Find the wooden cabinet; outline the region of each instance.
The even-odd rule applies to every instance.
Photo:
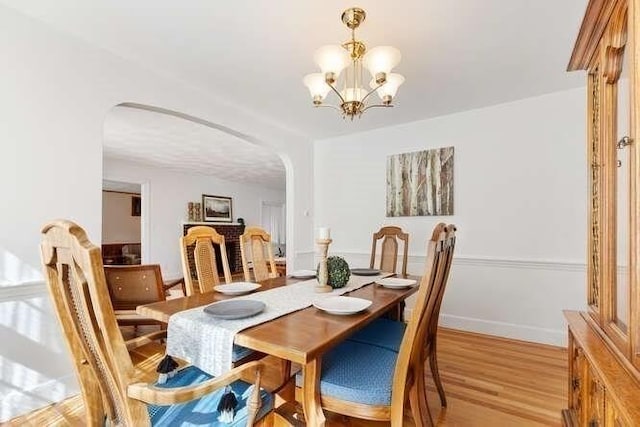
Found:
[[[640,162],[640,151],[635,137],[640,134],[639,98],[636,89],[640,75],[640,0],[590,0],[569,64],[569,71],[585,70],[587,81],[587,129],[588,207],[587,312],[565,312],[569,325],[569,380],[568,409],[562,412],[564,425],[595,426],[640,426]]]

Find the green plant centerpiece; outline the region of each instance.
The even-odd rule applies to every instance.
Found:
[[[336,256],[329,256],[327,259],[328,281],[328,285],[335,289],[344,287],[347,283],[350,277],[350,269],[348,264],[342,257]],[[319,277],[319,273],[320,265],[318,263],[317,272]]]

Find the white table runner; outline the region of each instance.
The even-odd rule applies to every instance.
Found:
[[[336,296],[355,290],[384,277],[390,276],[390,273],[383,273],[375,276],[351,276],[346,286],[327,293],[316,293],[313,288],[318,284],[316,279],[307,280],[265,291],[234,298],[244,300],[255,300],[265,302],[266,308],[262,313],[248,318],[231,320],[218,319],[204,312],[204,307],[199,307],[174,314],[169,319],[167,335],[167,354],[185,360],[213,376],[219,376],[232,368],[232,353],[235,334],[242,330],[310,306],[319,299],[329,296]]]

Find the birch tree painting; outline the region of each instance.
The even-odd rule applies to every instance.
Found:
[[[388,156],[387,163],[387,217],[453,215],[453,184],[454,147],[443,148]]]

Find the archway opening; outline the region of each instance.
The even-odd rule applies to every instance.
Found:
[[[178,238],[191,226],[203,223],[228,233],[228,241],[238,240],[237,226],[259,225],[277,239],[274,252],[280,256],[278,261],[284,265],[292,237],[287,208],[287,183],[292,173],[286,159],[255,139],[229,128],[179,112],[139,104],[125,103],[112,108],[105,118],[103,152],[103,180],[133,183],[140,186],[141,204],[141,263],[160,263],[165,279],[180,278],[182,274]],[[238,246],[229,258],[232,272],[240,279],[242,271]],[[206,209],[211,203],[224,205],[223,211],[212,215],[212,211]],[[275,206],[280,206],[285,214],[278,216]]]

